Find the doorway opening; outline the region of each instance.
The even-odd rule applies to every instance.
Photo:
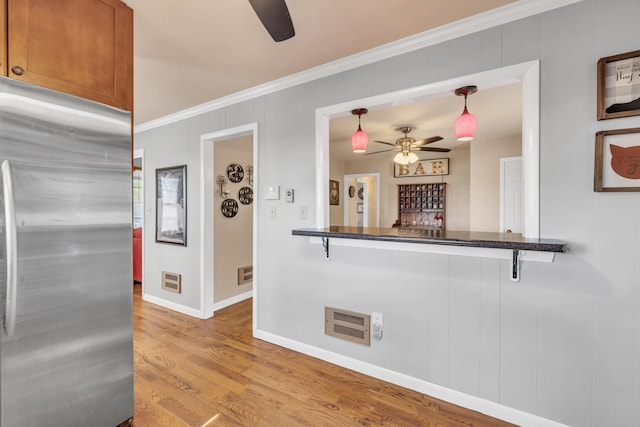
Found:
[[[523,208],[522,185],[522,156],[500,158],[500,232],[507,233],[522,233],[522,212]]]
[[[344,185],[343,193],[344,197],[344,226],[367,227],[379,227],[380,197],[380,174],[376,172],[372,173],[352,174],[346,174],[343,179]]]
[[[144,214],[144,171],[143,164],[144,158],[142,149],[134,151],[133,161],[132,182],[132,243],[133,265],[133,280],[134,284],[143,284],[143,252]]]
[[[249,298],[254,298],[254,315],[256,290],[255,274],[257,265],[256,247],[257,201],[254,197],[256,185],[254,170],[257,160],[257,124],[253,123],[201,136],[201,227],[203,234],[201,241],[201,278],[201,309],[203,318],[211,318],[215,311]]]

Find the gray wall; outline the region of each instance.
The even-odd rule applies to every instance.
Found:
[[[257,178],[258,228],[258,325],[262,331],[369,363],[572,426],[640,426],[640,193],[593,193],[594,134],[597,130],[640,126],[640,117],[596,122],[596,59],[640,48],[640,0],[585,0],[579,3],[291,88],[136,135],[136,148],[145,148],[145,184],[150,185],[154,168],[183,163],[189,164],[188,248],[154,244],[153,233],[146,233],[145,293],[194,309],[199,308],[199,162],[201,134],[256,121],[259,125]],[[331,261],[325,261],[318,246],[290,234],[293,228],[315,226],[315,108],[536,59],[541,63],[540,235],[568,241],[569,253],[558,256],[553,264],[522,263],[522,280],[516,285],[507,278],[508,262],[490,259],[333,246]],[[381,311],[385,317],[385,338],[367,348],[323,335],[323,308],[326,304],[364,312]],[[160,270],[183,272],[183,295],[164,294],[159,287]],[[263,200],[262,188],[273,184],[296,190],[296,204]],[[297,206],[308,205],[309,220],[299,221]],[[277,206],[277,219],[267,219],[267,205]],[[146,187],[146,202],[153,206],[153,188]]]

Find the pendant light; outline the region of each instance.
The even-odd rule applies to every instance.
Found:
[[[358,127],[357,131],[353,134],[351,139],[352,145],[352,149],[354,153],[361,153],[365,152],[367,147],[368,141],[368,137],[366,133],[361,129],[360,123],[361,115],[368,113],[368,109],[364,108],[359,108],[355,109],[350,112],[354,115],[358,115]]]
[[[459,96],[464,96],[465,102],[464,111],[455,121],[455,132],[458,141],[469,141],[474,138],[477,126],[477,118],[468,112],[466,104],[467,96],[474,94],[477,90],[477,86],[464,86],[455,90],[455,94]]]

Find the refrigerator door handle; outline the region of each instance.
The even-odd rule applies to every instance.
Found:
[[[15,206],[15,201],[11,166],[8,160],[4,160],[1,166],[5,216],[6,236],[7,281],[6,290],[6,304],[4,324],[4,328],[5,332],[8,337],[12,336],[14,332],[16,319],[16,301],[17,279],[17,236]]]

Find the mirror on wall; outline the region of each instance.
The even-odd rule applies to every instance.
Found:
[[[460,230],[506,232],[503,220],[507,203],[519,203],[510,207],[510,216],[515,212],[521,214],[520,230],[509,227],[512,232],[520,231],[527,237],[536,237],[538,233],[538,156],[539,90],[537,61],[485,72],[475,75],[351,102],[317,110],[317,144],[328,151],[328,158],[331,164],[319,170],[331,170],[331,177],[364,174],[376,171],[379,175],[379,227],[390,227],[398,221],[398,185],[414,183],[447,183],[446,214],[447,230]],[[446,152],[417,151],[419,161],[446,158],[449,164],[448,174],[431,176],[408,174],[400,176],[394,168],[393,158],[397,151],[383,142],[393,143],[403,135],[400,129],[406,126],[412,126],[409,136],[420,139],[439,136],[443,139],[428,145],[451,150]],[[469,142],[456,141],[453,124],[464,108],[464,98],[453,94],[456,87],[475,83],[479,90],[467,99],[468,110],[478,118],[478,127],[475,138]],[[358,124],[357,117],[352,116],[351,108],[368,107],[369,113],[361,117],[362,129],[370,136],[366,153],[360,154],[351,152],[350,139]],[[517,174],[512,166],[505,177],[500,165],[505,159],[521,158],[519,168],[520,190],[516,196],[506,199],[500,185]],[[324,208],[329,217],[325,224],[340,225],[348,223],[346,213],[337,219]]]

